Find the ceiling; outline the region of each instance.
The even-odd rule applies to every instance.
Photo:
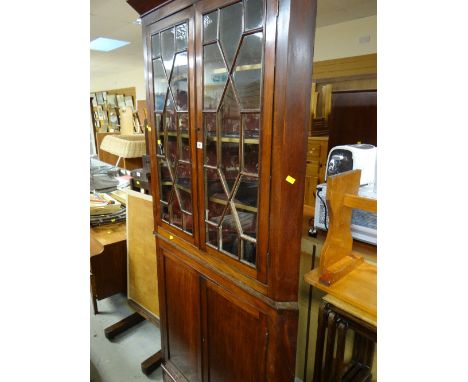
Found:
[[[98,37],[106,37],[128,41],[130,44],[110,52],[90,51],[90,60],[91,80],[101,76],[117,75],[140,68],[143,72],[143,50],[141,26],[135,22],[140,15],[127,4],[125,0],[90,0],[90,41]],[[317,19],[317,27],[321,27],[377,14],[377,0],[318,0]]]

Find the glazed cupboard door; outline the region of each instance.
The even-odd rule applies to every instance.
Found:
[[[153,174],[157,175],[153,192],[155,199],[155,223],[193,243],[197,243],[197,228],[195,223],[198,218],[196,196],[197,191],[194,118],[195,104],[194,81],[193,37],[194,33],[193,8],[189,8],[181,12],[151,25],[146,36],[146,48],[148,95],[151,121],[155,129],[151,135],[152,143]]]
[[[268,230],[271,130],[274,38],[265,39],[265,33],[275,29],[275,18],[271,14],[271,2],[264,0],[222,1],[205,0],[196,4],[197,99],[198,147],[199,204],[200,246],[211,255],[222,259],[238,270],[262,281],[266,280],[266,253],[268,245]]]

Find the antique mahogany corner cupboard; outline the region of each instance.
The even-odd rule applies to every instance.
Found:
[[[316,0],[127,0],[142,16],[146,73],[148,118],[157,255],[164,377],[168,381],[294,381],[298,311],[297,300],[307,137],[316,7]]]

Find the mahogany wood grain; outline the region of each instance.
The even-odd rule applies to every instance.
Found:
[[[90,236],[97,240],[105,249],[100,253],[90,256],[90,266],[92,278],[93,295],[99,300],[109,297],[114,294],[119,293],[126,293],[127,289],[127,270],[126,243],[125,222],[111,225],[92,228],[90,230]]]
[[[377,146],[377,90],[357,90],[355,91],[334,91],[332,94],[332,102],[331,111],[329,119],[329,149],[338,145],[349,144],[354,144],[358,142],[370,144]]]
[[[164,257],[165,277],[165,285],[166,303],[165,310],[166,318],[165,322],[167,334],[169,340],[168,357],[171,361],[185,376],[190,381],[201,381],[201,353],[200,330],[200,293],[199,276],[195,271],[185,266],[171,258]]]
[[[130,4],[142,14],[143,25],[148,107],[152,129],[150,136],[150,152],[152,173],[156,175],[156,164],[153,87],[150,35],[184,19],[189,19],[189,94],[191,147],[193,180],[192,187],[195,229],[193,239],[162,222],[159,215],[159,188],[156,182],[152,182],[159,288],[161,333],[164,375],[166,380],[182,381],[191,380],[254,381],[282,382],[294,380],[294,372],[298,311],[297,296],[305,169],[307,127],[309,119],[311,73],[315,24],[316,1],[296,0],[266,0],[264,62],[262,84],[262,121],[259,169],[260,173],[259,228],[257,235],[257,260],[255,269],[247,265],[234,263],[223,255],[214,253],[205,246],[203,163],[203,151],[195,149],[195,140],[203,141],[203,52],[202,39],[203,14],[217,8],[237,2],[236,0],[214,0],[146,1],[128,0]],[[285,181],[288,175],[294,178],[292,184]]]
[[[244,381],[258,382],[265,381],[266,346],[268,333],[265,323],[266,317],[233,296],[227,297],[227,293],[223,293],[221,288],[210,282],[206,282],[205,286],[206,300],[206,307],[207,331],[204,335],[204,339],[207,343],[208,353],[207,353],[209,373],[208,380],[214,382],[231,382]]]
[[[284,301],[297,301],[297,292],[299,267],[305,170],[307,143],[307,130],[310,113],[310,89],[315,28],[316,0],[298,0],[290,1],[286,0],[279,3],[278,24],[276,50],[276,69],[274,97],[275,106],[273,136],[273,149],[271,189],[270,240],[270,263],[268,279],[268,295],[275,300]],[[285,180],[288,176],[295,178],[294,185]]]

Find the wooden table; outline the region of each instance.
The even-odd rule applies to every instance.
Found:
[[[91,245],[90,258],[91,280],[91,294],[93,302],[94,313],[98,314],[97,301],[121,292],[126,294],[127,288],[127,260],[126,237],[126,222],[92,228],[90,231]]]

